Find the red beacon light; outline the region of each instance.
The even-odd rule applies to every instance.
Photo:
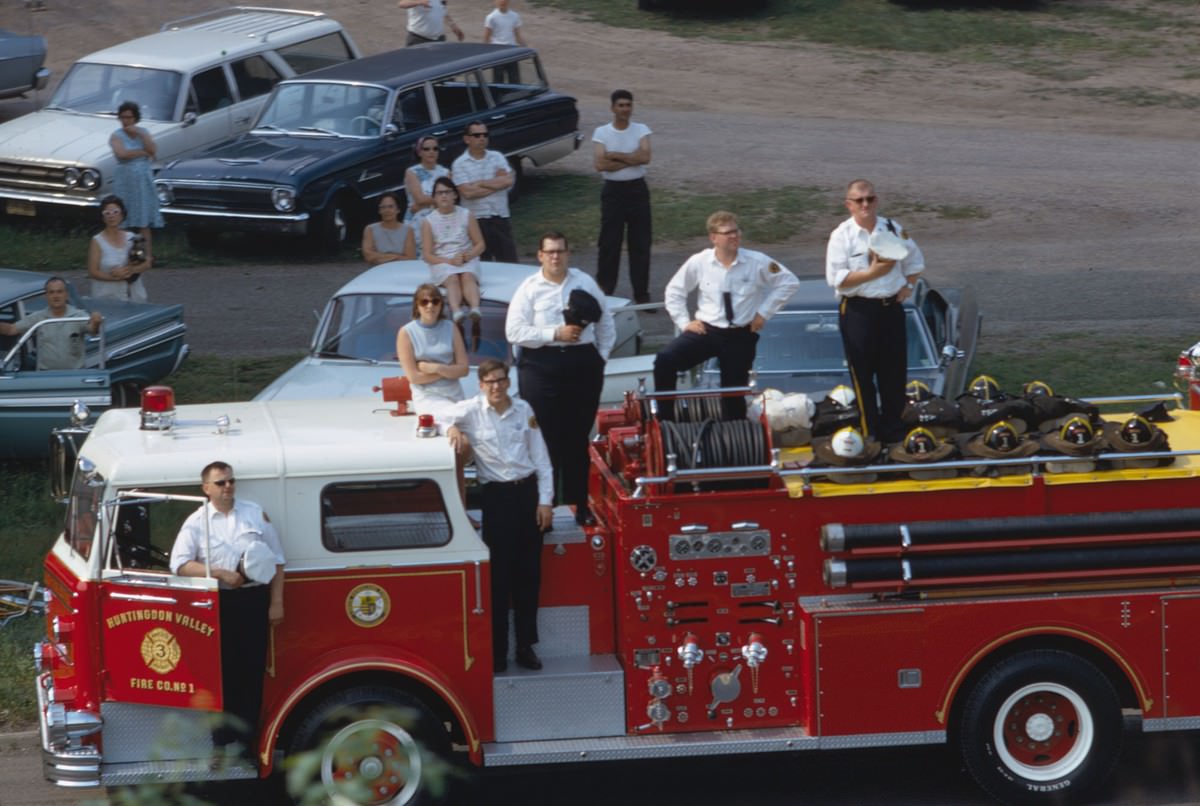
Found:
[[[433,414],[419,414],[418,416],[416,433],[418,437],[428,438],[437,436],[438,431]]]
[[[141,394],[141,430],[168,430],[174,425],[175,415],[175,397],[173,389],[167,386],[157,385],[145,387]]]

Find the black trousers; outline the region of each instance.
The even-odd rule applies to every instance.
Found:
[[[436,38],[428,38],[411,31],[406,31],[406,38],[405,45],[410,46],[435,42],[445,42],[446,38],[445,34]]]
[[[536,522],[538,495],[536,473],[521,481],[508,483],[487,483],[482,486],[482,537],[490,551],[493,660],[507,659],[508,650],[508,616],[510,599],[515,618],[515,634],[518,647],[531,646],[538,642],[537,624],[542,536]]]
[[[499,217],[477,218],[485,244],[485,250],[480,257],[485,260],[514,263],[519,262],[514,237],[509,218]]]
[[[655,390],[660,391],[675,391],[677,373],[687,370],[712,357],[717,357],[720,365],[720,386],[725,387],[745,386],[748,382],[750,370],[754,360],[759,336],[748,327],[721,328],[706,324],[706,331],[703,335],[686,330],[657,354],[654,366]],[[728,420],[746,418],[746,403],[743,395],[722,399],[723,416]],[[658,407],[660,419],[674,419],[674,401],[659,400]]]
[[[650,252],[652,239],[650,194],[644,178],[627,181],[605,181],[601,192],[601,224],[598,238],[597,281],[602,290],[609,295],[613,293],[619,278],[620,256],[623,240],[627,239],[630,275],[635,301],[647,301],[649,296]]]
[[[839,321],[842,340],[862,418],[861,427],[864,433],[886,443],[898,442],[905,436],[901,419],[906,400],[907,354],[905,315],[903,305],[885,300],[844,296],[839,307]]]
[[[522,348],[518,364],[519,395],[533,407],[553,464],[556,490],[561,490],[561,501],[583,510],[587,510],[589,461],[588,450],[589,434],[594,423],[603,385],[604,361],[593,344],[566,347]]]
[[[268,642],[270,593],[270,585],[255,585],[232,589],[223,589],[219,591],[223,710],[226,718],[213,733],[213,744],[220,747],[237,742],[242,744],[249,754],[253,751],[262,699],[262,691]]]

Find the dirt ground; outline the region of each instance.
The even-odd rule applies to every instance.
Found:
[[[923,212],[902,219],[924,250],[932,283],[974,287],[986,314],[985,341],[992,348],[1031,333],[1147,334],[1178,340],[1181,349],[1196,339],[1200,292],[1190,261],[1200,250],[1200,233],[1184,203],[1196,185],[1195,111],[1154,106],[1138,108],[1080,94],[1079,89],[1142,88],[1197,94],[1197,79],[1184,79],[1176,55],[1148,56],[1105,64],[1094,77],[1065,85],[996,65],[953,64],[924,55],[848,53],[818,45],[734,44],[675,38],[655,31],[609,28],[517,0],[529,42],[539,49],[555,88],[578,97],[584,133],[607,119],[607,94],[617,85],[636,93],[636,116],[654,129],[651,186],[719,190],[806,184],[828,189],[831,212],[837,208],[845,182],[861,175],[875,180],[885,215],[889,197],[928,207],[980,208],[987,218],[950,219]],[[166,269],[147,278],[153,300],[185,302],[194,350],[260,354],[304,347],[312,330],[312,311],[360,266]],[[100,47],[155,30],[161,22],[194,13],[198,6],[182,0],[46,0],[47,11],[30,15],[17,0],[1,0],[0,27],[43,33],[49,41],[49,65],[59,78],[73,60]],[[405,18],[390,0],[333,0],[290,5],[324,10],[341,21],[366,54],[401,45]],[[822,273],[825,238],[837,220],[833,214],[767,250],[800,274]],[[660,288],[685,255],[708,244],[701,241],[655,246],[654,284]],[[472,39],[478,39],[490,0],[454,0],[453,14]],[[591,174],[587,147],[551,169]],[[0,103],[0,119],[22,113],[50,96]],[[574,263],[593,269],[594,249],[579,244]],[[1195,4],[1176,13],[1200,16]],[[751,230],[745,245],[758,248]]]

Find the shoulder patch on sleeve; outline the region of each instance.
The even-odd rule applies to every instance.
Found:
[[[781,271],[781,267],[775,262],[771,261],[768,267],[768,271],[773,274],[777,274]]]
[[[905,229],[901,228],[900,235],[901,239],[907,240],[911,238],[910,237]]]
[[[535,430],[539,427],[535,416],[531,415],[528,420],[528,424],[530,428]]]

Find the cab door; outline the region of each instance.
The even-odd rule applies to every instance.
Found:
[[[100,584],[101,642],[103,649],[103,696],[106,701],[214,711],[222,709],[219,595],[215,578],[180,577],[169,573],[160,535],[177,527],[176,519],[159,517],[172,508],[148,504],[151,499],[129,495],[118,505],[105,506],[103,571]]]

